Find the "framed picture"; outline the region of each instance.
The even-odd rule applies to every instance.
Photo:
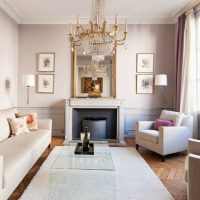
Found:
[[[137,70],[136,68],[137,73],[153,73],[154,71],[154,53],[137,53],[137,61],[136,66],[137,64]]]
[[[39,74],[37,78],[37,92],[40,93],[54,93],[54,74]]]
[[[55,53],[39,53],[38,56],[38,71],[41,72],[54,72],[55,70]]]
[[[151,94],[153,93],[154,81],[154,76],[152,75],[142,74],[140,75],[135,75],[137,76],[136,79],[136,93],[139,94]]]
[[[91,89],[92,77],[83,77],[81,80],[81,93],[89,93],[87,92],[91,91]],[[103,78],[99,77],[101,78],[96,78],[98,79],[94,82],[97,84],[99,84],[101,94],[103,91]]]

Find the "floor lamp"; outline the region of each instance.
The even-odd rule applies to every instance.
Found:
[[[166,86],[168,85],[167,80],[167,75],[165,74],[159,74],[155,75],[155,86],[159,86],[160,91],[161,89],[161,94],[163,102],[163,107],[166,111],[167,106],[165,105],[167,104],[164,91],[165,86]]]
[[[30,93],[29,89],[30,91],[30,87],[34,87],[35,85],[35,75],[30,74],[27,74],[23,75],[23,86],[26,87],[27,91],[27,97],[26,101],[27,107],[28,108],[30,100],[30,96],[29,91]]]

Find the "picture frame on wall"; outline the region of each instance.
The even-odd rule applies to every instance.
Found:
[[[139,94],[153,94],[154,90],[154,75],[150,74],[151,75],[145,74],[140,74],[136,75],[136,93]]]
[[[154,53],[137,53],[137,57],[136,70],[137,73],[153,73],[154,71]]]
[[[38,72],[54,72],[55,70],[55,53],[38,53],[37,64],[37,68]]]
[[[45,93],[50,94],[54,93],[54,74],[41,74],[37,75],[37,92],[40,93]]]
[[[91,89],[92,77],[82,77],[81,80],[81,93],[86,93],[90,92]],[[102,77],[98,77],[96,81],[95,79],[95,83],[98,84],[99,84],[100,91],[102,94],[103,90],[103,79]]]

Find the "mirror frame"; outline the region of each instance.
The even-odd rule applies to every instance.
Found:
[[[78,79],[77,70],[77,54],[76,47],[73,47],[74,51],[71,52],[72,66],[72,74],[73,72],[72,77],[73,77],[72,80],[72,97],[75,98],[89,98],[87,97],[77,96],[76,92],[77,88],[77,77]],[[112,79],[113,83],[113,94],[111,96],[105,97],[99,97],[102,98],[116,98],[116,72],[117,52],[117,48],[115,48],[115,52],[113,56],[113,75]]]

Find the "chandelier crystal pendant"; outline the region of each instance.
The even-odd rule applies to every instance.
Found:
[[[115,23],[112,28],[112,31],[109,31],[107,27],[107,22],[106,20],[102,20],[103,18],[102,9],[103,11],[104,0],[95,0],[94,5],[92,11],[92,17],[90,22],[89,20],[89,27],[85,29],[83,27],[80,23],[79,14],[77,17],[77,24],[75,28],[74,29],[71,25],[71,31],[69,35],[70,40],[72,44],[72,52],[76,46],[83,46],[84,52],[85,54],[90,55],[96,60],[100,60],[104,59],[105,56],[110,54],[115,51],[115,47],[118,45],[124,45],[126,40],[127,32],[127,26],[126,22],[125,22],[123,30],[120,29],[118,23],[118,16],[116,15],[115,19]]]

